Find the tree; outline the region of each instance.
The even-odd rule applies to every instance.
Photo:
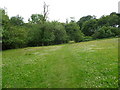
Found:
[[[120,18],[118,17],[116,13],[112,12],[114,13],[112,13],[109,15],[109,19],[108,22],[109,20],[109,25],[113,27],[117,27],[115,26],[119,25]]]
[[[82,26],[82,30],[81,28],[82,31],[86,36],[90,36],[94,34],[94,33],[97,29],[98,28],[97,21],[96,19],[91,19],[91,20],[84,22]]]
[[[48,4],[47,6],[45,2],[44,1],[43,10],[43,18],[42,29],[42,33],[41,31],[42,35],[41,33],[42,43],[42,47],[45,43],[45,36],[46,38],[45,34],[45,30],[47,22],[46,21],[48,17],[47,18],[48,12]],[[47,26],[47,28],[48,28],[48,27]]]
[[[84,41],[83,38],[84,40],[84,35],[79,29],[76,33],[75,31],[74,37],[74,41],[77,42]]]
[[[80,26],[81,29],[83,24],[85,21],[88,21],[92,19],[95,19],[95,16],[87,15],[89,16],[85,16],[79,19],[80,20],[76,23]]]
[[[6,13],[4,9],[0,8],[0,16],[1,14],[0,19],[0,25],[1,25],[5,26],[9,21],[9,17]]]
[[[9,17],[6,13],[4,9],[0,8],[0,30],[1,34],[0,32],[1,35],[0,35],[2,38],[2,32],[4,28],[4,30],[8,29],[9,25]]]
[[[11,17],[10,22],[10,24],[15,25],[17,25],[22,26],[24,23],[23,18],[21,16],[17,15],[18,16]]]
[[[0,33],[1,31],[0,35],[1,34],[0,36],[3,40],[4,38],[3,39],[4,34],[3,36],[4,33],[2,32],[6,32],[8,30],[9,26],[9,17],[6,13],[4,9],[1,8],[0,11],[0,17],[1,15],[0,20]],[[4,45],[2,44],[2,50]],[[2,43],[5,41],[3,41],[2,39]]]
[[[44,22],[41,28],[42,30],[41,36],[42,38],[42,45],[48,45],[52,44],[55,38],[53,30],[55,29],[53,29],[54,25],[53,27],[52,23],[48,22]],[[44,31],[44,32],[43,33],[43,31]]]
[[[66,23],[61,23],[57,21],[55,21],[51,22],[47,21],[48,15],[48,6],[44,1],[43,10],[43,15],[39,14],[32,14],[30,18],[28,23],[24,23],[23,18],[20,16],[19,15],[12,17],[9,20],[9,16],[6,13],[4,9],[0,9],[0,14],[2,15],[2,19],[0,16],[0,30],[2,33],[0,36],[1,38],[2,36],[2,43],[3,49],[7,49],[20,48],[28,46],[40,46],[57,44],[66,43],[72,40],[76,42],[92,40],[93,38],[97,39],[100,38],[119,37],[120,35],[120,21],[119,23],[120,17],[118,17],[116,13],[111,13],[110,15],[104,16],[99,19],[96,19],[96,17],[90,15],[80,18],[80,20],[76,23],[73,17],[71,17],[71,22],[66,21]]]
[[[42,30],[40,25],[38,24],[30,24],[30,23],[26,26],[28,26],[27,29],[29,29],[28,38],[28,46],[41,46],[42,44],[42,39],[41,34]]]
[[[93,34],[93,38],[107,38],[116,36],[115,33],[117,31],[113,31],[118,29],[116,28],[115,28],[108,26],[104,26],[100,28],[99,27],[98,31],[97,31]]]
[[[65,28],[68,36],[69,38],[69,40],[73,40],[77,42],[82,41],[83,37],[82,39],[83,35],[81,31],[80,32],[80,28],[75,22],[71,22],[68,24],[66,24]]]
[[[3,16],[2,21],[2,30],[3,28],[2,33],[2,49],[9,49],[18,48],[25,47],[27,44],[27,29],[22,25],[24,25],[23,18],[18,16],[14,17],[13,16],[10,20],[9,18],[5,12],[5,10],[3,10],[2,13],[2,18]]]
[[[0,8],[0,44],[2,44],[2,38],[3,34],[2,36],[3,29],[6,30],[7,29],[9,25],[8,26],[9,22],[9,17],[6,13],[4,9]]]
[[[49,5],[47,5],[44,1],[43,10],[43,21],[46,21],[48,17],[47,14],[48,16],[48,9]]]
[[[29,20],[28,19],[29,23],[35,24],[39,24],[43,23],[44,19],[43,15],[39,14],[32,14],[30,19]]]
[[[116,27],[110,27],[111,32],[114,33],[114,36],[120,37],[120,29]]]
[[[56,21],[54,21],[53,23],[52,21],[54,32],[55,37],[54,42],[56,44],[64,43],[68,42],[68,37],[64,26],[60,23]]]
[[[110,15],[104,16],[103,16],[99,19],[98,20],[98,26],[100,27],[104,26],[108,26],[117,27],[115,26],[119,25],[119,18],[116,13],[111,13]]]
[[[25,28],[24,27],[12,26],[8,29],[10,30],[3,30],[3,35],[2,39],[3,37],[2,41],[3,49],[9,49],[18,48],[25,47],[27,44],[27,32]]]
[[[109,26],[109,21],[108,23],[109,19],[109,15],[105,16],[104,15],[99,19],[98,20],[98,26],[101,27],[105,26]]]

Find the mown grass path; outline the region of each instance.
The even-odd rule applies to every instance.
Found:
[[[112,39],[98,40],[92,41],[79,43],[49,46],[39,47],[31,47],[20,49],[18,49],[3,51],[3,65],[2,63],[3,70],[3,74],[2,72],[3,78],[3,88],[90,88],[94,88],[98,87],[103,88],[113,88],[118,87],[118,40],[119,39],[116,38]]]

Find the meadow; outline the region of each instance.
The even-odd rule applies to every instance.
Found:
[[[66,44],[48,46],[34,47],[30,47],[19,49],[6,50],[2,52],[2,87],[5,88],[117,88],[118,86],[118,38],[113,38],[111,39],[107,39],[97,40],[85,42]]]

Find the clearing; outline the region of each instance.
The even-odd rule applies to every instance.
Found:
[[[18,49],[7,50],[2,52],[2,87],[5,88],[117,88],[118,86],[118,38],[113,38],[113,39],[93,40],[95,41],[84,42],[69,44],[55,45],[51,46],[35,47],[30,47],[26,48]]]

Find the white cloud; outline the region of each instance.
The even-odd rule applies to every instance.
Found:
[[[38,13],[42,13],[43,9],[43,2],[45,1],[49,6],[50,4],[49,9],[49,19],[51,20],[55,20],[64,21],[67,19],[65,18],[75,17],[77,21],[80,17],[88,15],[95,15],[99,18],[101,16],[105,14],[106,15],[111,13],[112,12],[118,12],[118,2],[119,0],[0,0],[0,5],[2,8],[5,7],[7,8],[8,15],[11,17],[12,16],[16,16],[18,14],[26,19],[24,20],[27,21],[28,19],[31,15],[31,14]]]

